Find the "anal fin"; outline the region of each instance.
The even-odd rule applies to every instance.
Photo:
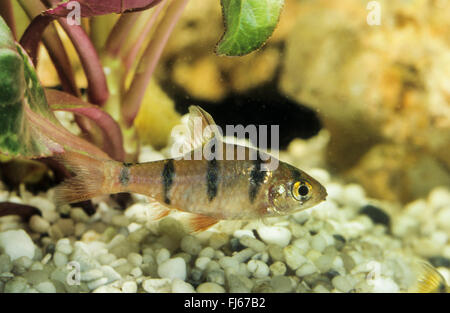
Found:
[[[184,221],[187,227],[189,232],[201,232],[206,230],[213,226],[219,222],[219,220],[215,218],[203,215],[195,214],[189,214],[185,220],[186,221]]]

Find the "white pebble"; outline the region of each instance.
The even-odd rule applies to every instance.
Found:
[[[240,243],[244,246],[248,247],[258,252],[261,252],[265,250],[266,246],[264,243],[259,240],[256,239],[256,238],[246,235],[245,235],[240,238]]]
[[[201,284],[197,287],[197,292],[200,293],[224,293],[225,291],[225,289],[221,286],[215,283],[210,282],[206,282]]]
[[[196,259],[195,264],[196,267],[202,270],[205,270],[206,267],[211,260],[209,257],[200,257]]]
[[[99,278],[103,277],[103,272],[99,269],[92,269],[81,273],[81,281],[90,281],[95,280]]]
[[[128,255],[128,261],[134,266],[141,266],[143,259],[142,255],[133,252]]]
[[[115,271],[113,267],[106,265],[100,266],[104,276],[108,279],[108,283],[121,279],[121,275]]]
[[[346,293],[350,291],[354,286],[353,282],[349,277],[343,276],[338,275],[332,279],[332,283],[335,288],[340,291]]]
[[[309,275],[314,273],[317,272],[317,268],[312,263],[308,262],[299,267],[296,271],[296,276],[301,277]]]
[[[287,246],[289,244],[291,237],[291,233],[287,228],[278,226],[264,226],[266,225],[258,227],[257,231],[262,240],[267,244],[276,244],[283,247]]]
[[[225,256],[219,260],[219,262],[220,266],[224,269],[229,268],[236,268],[239,266],[239,262],[233,258],[228,256]]]
[[[316,234],[318,235],[313,236],[311,240],[311,247],[316,250],[320,252],[323,252],[327,245],[327,243],[325,239],[321,234]]]
[[[54,285],[54,284],[49,281],[45,281],[47,282],[42,282],[34,286],[34,288],[38,291],[42,293],[56,293],[56,289]]]
[[[54,254],[53,259],[54,264],[58,267],[62,267],[66,265],[68,261],[68,257],[64,254],[58,251],[57,250]]]
[[[302,255],[302,251],[296,247],[292,245],[289,245],[283,249],[284,254],[287,265],[293,270],[295,270],[298,268],[308,260]]]
[[[195,291],[194,287],[190,284],[180,279],[177,279],[177,278],[172,281],[172,292],[175,293],[195,293]]]
[[[122,291],[125,293],[136,293],[137,291],[137,285],[135,281],[127,281],[122,284]]]
[[[93,290],[99,287],[108,283],[108,279],[105,277],[103,277],[96,280],[90,281],[87,285],[90,290]]]
[[[367,283],[371,286],[372,286],[372,292],[377,293],[395,293],[399,292],[399,288],[398,286],[391,278],[375,277],[375,278],[368,281]]]
[[[243,237],[244,236],[248,236],[254,238],[256,238],[255,237],[252,230],[246,229],[238,229],[240,230],[236,230],[233,234],[233,236],[239,239]]]
[[[207,257],[211,259],[214,258],[215,252],[215,250],[211,247],[205,247],[204,250],[203,248],[199,254],[199,257]]]
[[[149,293],[166,293],[171,292],[171,280],[167,278],[164,278],[160,279],[147,279],[143,281],[142,286],[145,291]]]
[[[250,260],[247,264],[247,266],[248,270],[252,273],[254,277],[259,278],[265,277],[268,276],[270,271],[269,268],[266,263],[263,262],[258,260]]]
[[[38,233],[44,233],[48,232],[49,226],[50,228],[50,223],[38,215],[33,215],[30,219],[29,223],[30,227],[31,230]]]
[[[157,264],[160,264],[164,262],[170,258],[170,253],[168,249],[164,248],[161,248],[156,255],[156,260]]]
[[[182,280],[186,280],[186,264],[184,259],[180,257],[178,257],[171,259],[167,260],[159,265],[158,268],[158,275],[162,278],[166,278],[173,279],[178,278]]]
[[[31,259],[34,257],[35,251],[35,246],[33,242],[29,236],[24,230],[20,229],[21,230],[10,230],[0,233],[0,248],[3,248],[4,252],[9,255],[12,261],[21,257],[25,256]]]
[[[285,274],[287,269],[286,265],[282,262],[280,261],[276,261],[270,265],[270,269],[272,276],[278,276],[283,275]]]

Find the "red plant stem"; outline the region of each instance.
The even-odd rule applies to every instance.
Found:
[[[161,4],[154,8],[153,13],[150,18],[147,22],[139,37],[132,46],[130,50],[125,53],[124,58],[124,65],[127,72],[131,67],[133,63],[136,59],[137,55],[143,44],[146,38],[152,29],[165,5]]]
[[[0,217],[10,215],[17,215],[21,217],[24,221],[28,221],[33,215],[42,215],[40,211],[35,207],[28,205],[9,202],[1,202],[0,205]]]
[[[75,81],[74,75],[70,61],[63,44],[57,32],[56,27],[51,23],[48,28],[43,33],[42,40],[57,71],[62,86],[64,90],[74,95],[79,96],[80,94]],[[47,9],[40,1],[18,0],[25,12],[31,20],[45,10]],[[37,58],[34,54],[31,58]],[[36,42],[40,42],[37,39]]]
[[[94,104],[101,105],[105,103],[109,96],[109,92],[107,86],[105,74],[99,57],[89,37],[80,25],[69,25],[65,18],[59,18],[58,21],[70,38],[79,56],[82,65],[85,72],[88,83],[88,91],[89,101]]]
[[[123,45],[139,16],[142,12],[137,12],[135,13],[125,13],[121,15],[119,19],[114,26],[110,33],[108,37],[105,45],[104,50],[109,56],[114,57],[118,56]]]
[[[45,29],[51,22],[53,18],[49,16],[39,15],[33,19],[26,29],[20,40],[20,44],[25,50],[32,60],[34,65],[38,64],[37,63],[37,55],[39,44],[42,38],[43,33]]]
[[[1,15],[4,19],[6,23],[9,27],[12,33],[14,38],[18,38],[16,36],[16,30],[14,17],[12,5],[10,0],[1,0],[0,3],[0,13]]]
[[[60,147],[53,148],[55,153],[64,153],[58,148],[68,147],[72,150],[83,152],[95,157],[102,159],[108,159],[109,157],[106,153],[94,145],[82,139],[71,133],[62,126],[54,124],[37,113],[33,112],[28,106],[24,106],[25,114],[29,121],[38,133],[42,134],[55,143]]]
[[[132,125],[141,105],[148,84],[159,60],[163,50],[176,23],[180,17],[186,5],[189,0],[173,0],[167,9],[166,13],[158,27],[152,39],[145,50],[137,68],[130,87],[124,97],[122,112],[125,122],[128,127]]]
[[[118,161],[124,161],[125,157],[125,152],[123,146],[123,138],[121,130],[119,126],[110,115],[105,112],[100,108],[89,104],[77,98],[66,93],[55,90],[47,89],[46,92],[46,98],[52,110],[56,110],[71,112],[87,118],[94,122],[102,131],[103,139],[103,150],[107,153],[114,159]]]

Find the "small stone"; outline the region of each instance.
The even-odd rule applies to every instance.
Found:
[[[331,291],[329,290],[321,284],[319,284],[314,287],[313,292],[318,293],[328,293]]]
[[[287,267],[286,266],[283,262],[277,261],[273,263],[269,266],[272,276],[275,276],[284,275],[286,272]]]
[[[164,262],[170,258],[170,251],[164,248],[163,248],[159,250],[156,255],[156,263],[159,264],[163,263]]]
[[[20,275],[24,273],[29,269],[33,262],[31,259],[25,256],[23,256],[13,261],[13,270],[12,270],[16,275]]]
[[[229,237],[227,234],[223,233],[213,233],[209,239],[209,246],[214,249],[216,250],[221,248],[223,246],[229,241]]]
[[[316,259],[314,263],[319,271],[322,273],[324,273],[331,269],[332,264],[334,259],[334,257],[329,255],[323,255]]]
[[[164,235],[164,234],[178,241],[186,235],[186,232],[181,222],[171,217],[169,217],[162,219],[159,223],[159,227],[160,233]]]
[[[122,284],[122,292],[127,293],[136,293],[137,291],[137,285],[135,281],[127,281]]]
[[[35,246],[33,242],[29,236],[24,230],[20,229],[21,230],[11,230],[5,231],[0,233],[0,246],[6,254],[10,256],[12,262],[13,261],[23,256],[25,256],[31,259],[34,257],[35,251]]]
[[[56,267],[62,267],[66,265],[68,261],[68,259],[67,255],[64,254],[58,251],[54,253],[53,260],[53,261]]]
[[[74,234],[75,229],[73,220],[71,219],[65,218],[61,218],[53,225],[57,225],[59,228],[64,238],[65,237],[70,236]]]
[[[215,283],[210,282],[206,282],[201,284],[197,287],[197,292],[200,293],[225,293],[225,289],[221,286]]]
[[[101,255],[96,259],[100,262],[101,265],[109,265],[117,259],[115,255],[108,253],[106,253]]]
[[[211,260],[210,258],[206,257],[200,257],[196,259],[195,264],[196,267],[202,270],[205,270],[206,267]]]
[[[47,282],[43,282],[36,285],[34,287],[36,290],[42,293],[56,293],[56,289],[54,285],[54,284],[49,281],[45,281]]]
[[[206,280],[209,282],[212,282],[220,285],[224,285],[225,283],[225,275],[223,270],[217,269],[218,270],[209,271],[206,276]]]
[[[253,234],[252,230],[248,229],[237,229],[233,234],[234,237],[238,239],[240,239],[244,236],[249,236],[247,237],[255,238],[254,234]]]
[[[247,265],[248,270],[252,273],[254,277],[259,278],[265,277],[268,276],[270,271],[268,266],[264,262],[256,260],[250,260]]]
[[[301,238],[294,240],[292,243],[292,245],[298,248],[302,251],[302,253],[306,254],[309,250],[310,249],[310,245],[309,241],[305,238]]]
[[[389,228],[390,226],[390,216],[384,211],[382,209],[370,204],[362,207],[359,211],[360,214],[362,214],[366,215],[372,220],[374,224],[380,224],[384,225]]]
[[[162,278],[166,278],[173,279],[178,278],[182,280],[186,280],[186,264],[183,258],[175,258],[167,260],[162,263],[158,266],[158,275]]]
[[[273,261],[284,261],[284,254],[283,249],[281,246],[273,244],[269,244],[271,245],[268,245],[268,252]]]
[[[351,290],[353,289],[354,285],[352,281],[349,277],[339,275],[333,278],[332,281],[333,286],[338,290],[342,292],[347,293]]]
[[[73,249],[71,245],[69,240],[66,238],[64,239],[60,239],[56,244],[55,250],[66,255],[68,255],[72,253]]]
[[[121,275],[113,268],[112,267],[107,265],[103,265],[102,267],[101,265],[101,271],[102,271],[104,276],[107,278],[108,282],[109,283],[121,279]]]
[[[292,270],[296,270],[298,268],[303,264],[307,262],[307,259],[302,255],[302,251],[298,248],[292,245],[290,245],[284,248],[284,254],[286,262],[286,263]]]
[[[327,245],[326,239],[320,234],[316,234],[318,235],[313,236],[311,240],[311,247],[316,250],[320,252],[323,252]]]
[[[85,223],[89,221],[89,217],[82,208],[77,207],[70,209],[70,215],[71,219],[77,222],[80,222]]]
[[[199,257],[206,257],[211,259],[214,258],[215,252],[213,248],[209,247],[205,247],[204,250],[203,248],[199,254]]]
[[[189,235],[182,238],[180,245],[181,250],[192,255],[198,255],[202,249],[202,247],[198,239],[193,236]]]
[[[81,273],[81,281],[92,281],[100,278],[103,277],[103,272],[99,269],[92,269]]]
[[[317,268],[314,265],[314,264],[308,262],[299,267],[296,271],[296,276],[301,277],[307,276],[317,272]]]
[[[171,280],[167,278],[164,278],[160,279],[147,279],[143,281],[142,286],[145,291],[149,293],[167,293],[171,292]]]
[[[48,274],[46,271],[40,270],[33,270],[24,274],[23,276],[27,281],[28,283],[32,285],[36,285],[49,280]]]
[[[14,278],[10,280],[5,284],[4,288],[4,292],[7,293],[23,293],[27,287],[27,280],[22,277],[14,277]]]
[[[391,278],[377,277],[368,282],[371,287],[372,285],[372,292],[377,293],[395,293],[399,292],[399,287]]]
[[[290,278],[285,276],[274,276],[271,281],[271,285],[274,290],[274,292],[279,293],[287,293],[291,292],[293,288],[292,283]]]
[[[172,293],[195,293],[195,291],[194,287],[190,284],[180,279],[174,279],[172,282],[172,287],[171,285]]]
[[[246,248],[233,255],[232,258],[236,260],[238,263],[242,263],[247,261],[249,259],[256,253],[253,249],[249,248]]]
[[[115,287],[111,286],[110,286],[105,285],[101,286],[92,291],[92,293],[121,293],[121,290]]]
[[[142,264],[143,260],[143,259],[142,255],[133,252],[128,255],[128,261],[134,266],[140,266]]]
[[[245,277],[240,276],[233,274],[229,274],[231,275],[227,275],[227,283],[229,288],[229,292],[232,293],[248,293],[252,290],[253,285],[252,281]]]
[[[108,279],[105,277],[103,277],[89,282],[87,285],[90,290],[93,290],[108,283]]]
[[[253,237],[247,236],[249,235],[245,235],[240,238],[240,242],[242,245],[252,249],[256,251],[257,252],[261,252],[265,250],[266,246],[264,243],[258,240]]]
[[[0,257],[0,273],[10,272],[12,269],[13,268],[13,264],[9,255],[7,254],[1,254]]]
[[[49,226],[50,228],[50,223],[38,215],[33,215],[30,219],[29,224],[32,231],[42,234],[48,232]]]
[[[219,260],[219,262],[220,266],[224,269],[229,268],[236,268],[239,266],[239,262],[235,259],[231,257],[227,256],[226,256]]]
[[[267,244],[275,244],[284,247],[288,245],[290,241],[291,237],[291,233],[287,228],[276,226],[260,226],[257,230],[258,233],[261,239]]]

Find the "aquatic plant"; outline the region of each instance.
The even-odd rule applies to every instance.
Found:
[[[137,148],[127,156],[124,146],[137,146],[133,123],[141,105],[147,87],[166,43],[188,0],[169,0],[110,1],[90,0],[68,1],[46,0],[18,0],[19,4],[32,21],[17,43],[11,0],[5,0],[0,7],[0,73],[0,121],[4,126],[0,128],[0,152],[12,157],[37,158],[49,156],[69,150],[76,151],[99,157],[108,156],[118,161],[133,160],[137,152]],[[225,31],[216,48],[217,55],[234,56],[247,54],[261,47],[276,27],[284,0],[221,0]],[[38,61],[38,49],[40,42],[44,44],[57,71],[61,84],[62,91],[43,88],[36,73],[35,67]],[[74,72],[67,53],[53,21],[57,21],[69,37],[78,55],[87,79],[87,99],[84,99],[74,77]],[[76,121],[87,140],[74,135],[62,126],[54,115],[54,111],[74,112]],[[92,18],[113,13],[121,14],[108,34],[108,22]],[[89,35],[81,22],[81,17],[91,19]],[[131,84],[126,84],[126,78],[131,76]]]

